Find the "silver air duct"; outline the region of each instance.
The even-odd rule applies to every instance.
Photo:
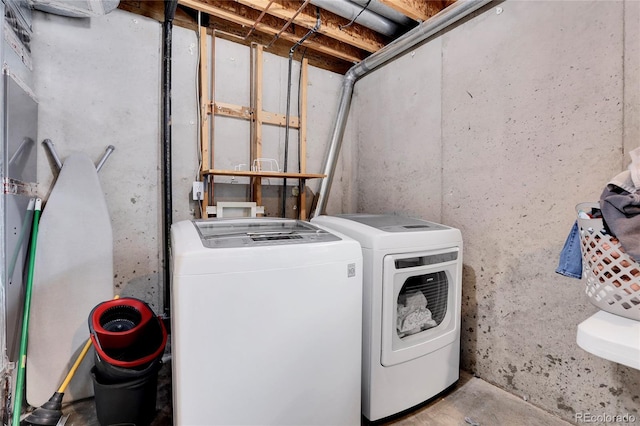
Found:
[[[366,7],[366,9],[390,20],[402,26],[411,27],[415,26],[417,22],[392,8],[382,3],[378,0],[350,0],[361,7]]]
[[[377,32],[388,36],[392,36],[397,33],[401,28],[394,22],[368,10],[363,10],[363,8],[347,0],[311,0],[310,3],[316,6],[329,11],[337,15],[345,18],[351,21],[355,19],[355,22],[363,26],[371,29]]]

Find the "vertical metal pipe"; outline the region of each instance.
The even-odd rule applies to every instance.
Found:
[[[345,76],[341,90],[340,101],[329,148],[325,161],[324,174],[327,176],[321,180],[321,186],[319,192],[319,197],[313,215],[313,217],[323,214],[326,208],[326,204],[336,167],[338,157],[341,147],[351,102],[356,76],[350,69]]]
[[[163,24],[163,43],[162,82],[162,169],[163,177],[162,181],[163,193],[163,273],[163,281],[164,291],[163,296],[164,316],[168,318],[170,314],[170,286],[171,280],[170,257],[170,230],[172,222],[172,199],[171,124],[171,88],[172,32],[173,20],[177,7],[177,0],[165,1],[165,18]]]

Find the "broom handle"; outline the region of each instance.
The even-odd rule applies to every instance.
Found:
[[[86,343],[73,365],[67,374],[63,382],[60,386],[57,392],[60,393],[64,393],[68,385],[75,374],[80,365],[90,348],[92,344],[91,338],[89,338]],[[114,298],[114,300],[120,298],[117,294]]]
[[[63,382],[60,386],[57,392],[60,393],[64,393],[66,388],[70,382],[78,368],[80,364],[83,360],[90,348],[92,344],[92,340],[89,338],[86,343],[82,350],[78,356],[74,364],[68,373]]]
[[[27,359],[27,352],[28,330],[31,299],[35,261],[37,237],[38,235],[38,227],[41,211],[41,199],[37,198],[35,202],[31,240],[25,295],[24,307],[18,365],[16,388],[14,396],[14,400],[12,418],[12,426],[19,426],[24,396],[24,390],[25,370]]]

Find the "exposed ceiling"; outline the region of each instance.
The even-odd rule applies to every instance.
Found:
[[[173,24],[195,29],[199,23],[215,32],[216,36],[245,44],[258,43],[265,46],[265,51],[286,57],[293,46],[302,42],[295,50],[294,57],[298,59],[304,54],[311,65],[337,72],[344,73],[352,66],[451,4],[456,0],[306,0],[298,1],[276,0],[178,0],[178,6]],[[118,8],[164,21],[164,1],[138,1],[122,0]]]

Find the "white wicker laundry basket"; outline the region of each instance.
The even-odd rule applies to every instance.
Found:
[[[598,218],[585,219],[578,217],[578,223],[583,261],[583,276],[586,280],[586,292],[590,302],[602,310],[631,319],[640,321],[640,265],[626,253],[619,241],[608,233],[604,227],[602,219]],[[581,203],[576,206],[576,212],[584,211],[588,213],[600,207],[598,203]]]

